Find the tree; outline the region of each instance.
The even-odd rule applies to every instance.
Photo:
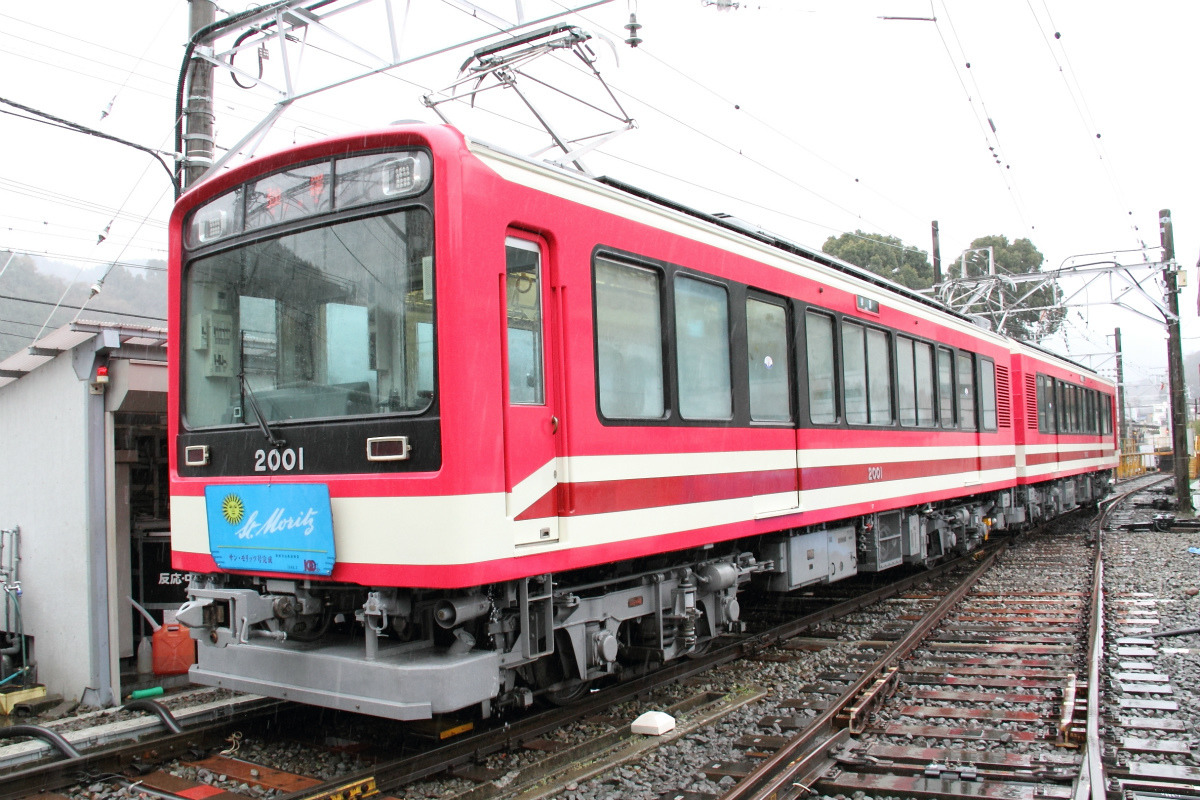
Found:
[[[829,237],[821,248],[824,252],[912,289],[929,289],[933,284],[933,271],[926,252],[906,245],[899,238],[888,235],[867,233],[857,229],[854,233],[845,233],[838,237]]]
[[[946,268],[947,279],[961,277],[964,258],[968,278],[985,278],[989,273],[988,248],[992,249],[997,279],[980,295],[982,303],[963,310],[967,313],[980,314],[991,320],[994,328],[1010,336],[1025,341],[1036,342],[1055,334],[1065,318],[1067,310],[1061,305],[1063,296],[1061,288],[1054,282],[1036,289],[1037,284],[1032,282],[1018,283],[1004,280],[1006,276],[1039,272],[1045,258],[1029,239],[1023,238],[1010,242],[1003,234],[976,238],[954,263]]]

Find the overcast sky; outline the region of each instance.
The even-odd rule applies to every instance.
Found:
[[[596,39],[597,65],[638,126],[584,161],[594,173],[610,174],[707,211],[727,211],[818,249],[828,236],[856,229],[889,234],[928,252],[931,220],[939,220],[944,260],[951,260],[977,236],[1029,237],[1054,269],[1074,255],[1148,249],[1145,258],[1159,260],[1158,209],[1171,208],[1177,259],[1190,270],[1191,285],[1181,296],[1186,350],[1197,349],[1195,261],[1200,253],[1195,32],[1200,30],[1200,3],[1146,0],[1137,4],[1101,0],[754,0],[723,10],[698,0],[641,0],[635,4],[644,41],[635,51],[620,41],[626,34],[630,0],[617,0],[584,13],[581,23],[617,44],[619,65],[608,46]],[[0,10],[0,97],[157,149],[172,150],[175,86],[187,36],[186,0],[126,0],[116,5],[77,1],[8,6]],[[47,256],[83,266],[166,258],[166,222],[173,196],[164,168],[142,152],[0,113],[0,248]],[[437,119],[420,101],[422,94],[452,82],[469,49],[316,95],[296,104],[275,127],[259,153],[293,142],[403,119]],[[1112,328],[1122,326],[1131,380],[1163,374],[1165,347],[1162,329],[1125,310],[1095,307],[1070,313],[1070,339],[1054,345],[1080,360],[1111,347]],[[547,137],[529,128],[509,91],[480,99],[480,108],[446,107],[448,117],[469,135],[528,153],[547,145]],[[404,46],[410,53],[487,33],[446,0],[412,0]],[[231,147],[275,102],[265,86],[238,89],[224,73],[217,79],[217,145]],[[312,35],[313,48],[293,67],[296,80],[353,73],[346,48]],[[381,0],[346,18],[343,29],[370,48],[379,46],[384,28]],[[549,118],[575,136],[594,119],[561,99],[535,97]],[[578,68],[545,67],[544,76],[588,92]],[[282,81],[282,54],[273,50],[264,64],[264,81]],[[560,6],[555,0],[524,0],[532,17]],[[499,15],[512,17],[513,0],[481,4]],[[1143,262],[1143,253],[1118,252],[1121,263]],[[258,71],[248,53],[238,65]],[[882,19],[881,17],[936,18],[936,21]],[[248,5],[220,5],[227,14]],[[1098,302],[1108,289],[1088,292]]]

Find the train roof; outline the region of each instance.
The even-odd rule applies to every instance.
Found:
[[[637,197],[753,238],[783,251],[809,259],[877,286],[894,294],[898,294],[990,331],[974,317],[959,312],[931,297],[858,266],[773,233],[746,221],[728,214],[704,212],[644,190],[623,181],[607,176],[600,176],[595,180]]]
[[[510,158],[532,168],[541,169],[558,176],[604,186],[619,193],[692,218],[764,244],[776,250],[811,261],[963,322],[1007,342],[1010,347],[1031,351],[1042,357],[1055,360],[1067,367],[1099,377],[1094,370],[1034,343],[1021,340],[998,331],[993,331],[977,317],[961,313],[936,299],[858,266],[766,230],[728,214],[705,212],[610,176],[591,176],[551,163],[534,159],[482,141],[467,138],[468,146]]]
[[[1006,340],[1014,347],[1025,348],[1086,373],[1099,376],[1094,370],[1032,342],[1021,340],[999,331],[994,331],[982,324],[979,318],[964,314],[927,295],[848,262],[783,237],[728,214],[704,212],[609,176],[598,176],[596,181],[641,199],[699,219],[757,240],[787,253],[808,259],[934,309],[972,324]]]

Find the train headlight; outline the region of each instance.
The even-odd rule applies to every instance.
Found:
[[[335,207],[340,209],[419,194],[428,186],[431,173],[429,154],[420,151],[382,153],[339,159],[335,165]]]
[[[242,204],[242,191],[240,187],[210,201],[193,212],[190,223],[187,228],[187,246],[192,247],[210,243],[240,233],[243,225]]]

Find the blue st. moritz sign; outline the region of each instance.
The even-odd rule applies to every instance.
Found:
[[[218,567],[225,569],[291,573],[326,576],[331,574],[335,561],[334,541],[328,487],[323,484],[271,484],[267,485],[223,485],[206,487],[205,494],[210,551]]]

